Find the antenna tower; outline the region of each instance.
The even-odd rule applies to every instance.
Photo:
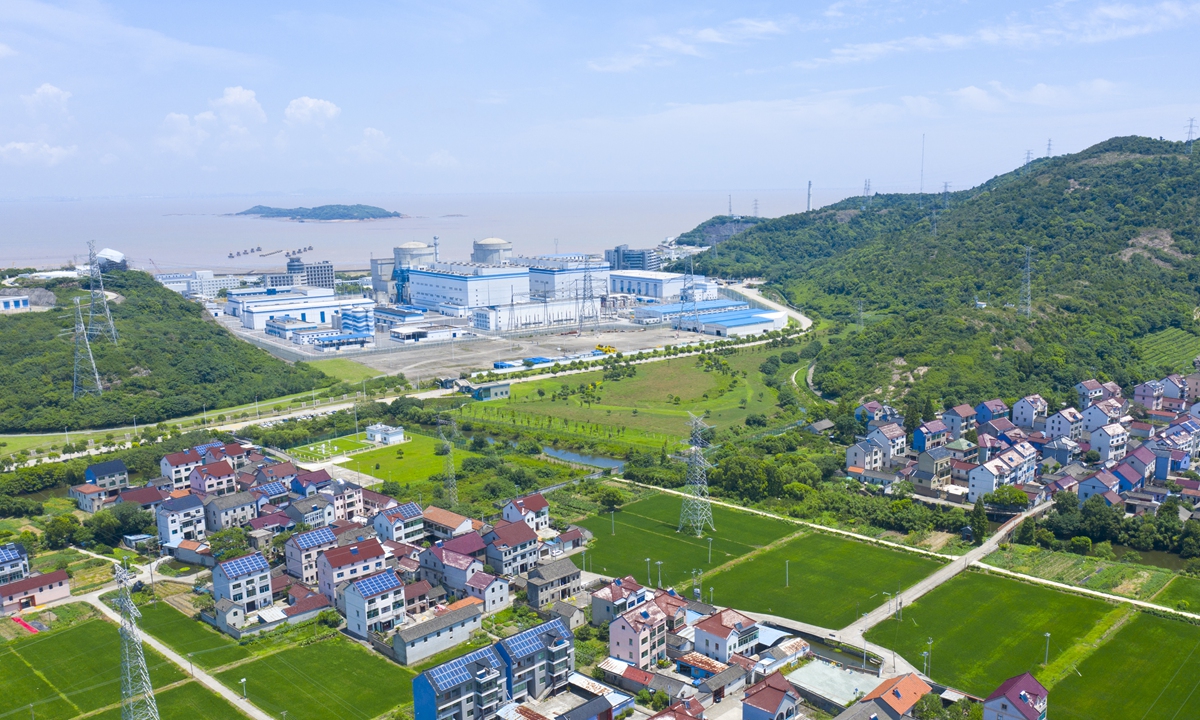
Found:
[[[1023,278],[1021,304],[1020,311],[1027,317],[1031,317],[1031,248],[1027,246],[1025,249],[1025,261],[1023,269]]]
[[[104,290],[101,270],[97,261],[94,241],[88,241],[89,255],[89,279],[90,305],[87,329],[89,337],[103,335],[111,340],[114,346],[117,342],[118,337],[114,326]]]
[[[159,715],[136,621],[142,615],[131,599],[131,586],[135,580],[134,575],[124,566],[116,565],[115,572],[120,592],[116,604],[122,616],[120,631],[121,643],[121,660],[122,720],[158,720]]]
[[[687,492],[683,501],[678,532],[682,532],[686,528],[691,534],[700,537],[706,528],[715,530],[708,490],[707,469],[712,466],[704,459],[703,449],[707,444],[703,436],[704,431],[711,427],[704,423],[702,418],[689,412],[691,433],[687,464]]]
[[[81,395],[88,394],[100,395],[102,391],[100,380],[91,349],[87,330],[83,320],[80,300],[77,296],[74,300],[75,308],[74,347],[73,398],[77,398]],[[89,375],[86,371],[83,361],[85,353],[91,371]]]
[[[1187,137],[1186,142],[1187,150],[1187,154],[1191,155],[1192,151],[1193,141],[1195,137],[1195,118],[1189,118],[1189,123],[1187,131]]]
[[[515,288],[510,285],[510,303],[508,309],[507,327],[505,329],[510,332],[514,331],[517,325],[515,307]]]
[[[864,183],[863,197],[862,206],[862,210],[866,210],[869,201],[870,187],[870,181],[868,178]]]
[[[453,440],[456,433],[456,428],[453,419],[446,420],[439,417],[439,436],[446,451],[443,473],[443,485],[445,500],[451,508],[458,506],[458,497],[457,486],[453,456]],[[450,440],[446,436],[444,430],[445,425],[450,425]]]
[[[599,328],[599,312],[597,307],[593,284],[591,256],[585,256],[584,263],[584,275],[582,279],[583,286],[580,293],[580,303],[578,317],[579,323],[578,331],[581,336],[586,326],[590,326],[593,331],[598,332]]]
[[[808,181],[807,200],[806,212],[811,211],[812,207],[811,201],[812,197],[812,180]]]
[[[753,204],[753,215],[754,217],[758,217],[759,210],[758,209],[758,202],[757,198],[755,198]]]
[[[1052,140],[1048,138],[1046,156],[1051,158],[1052,154]]]

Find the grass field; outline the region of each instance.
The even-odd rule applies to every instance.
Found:
[[[1196,612],[1200,607],[1200,579],[1184,576],[1176,576],[1161,592],[1153,598],[1152,602],[1168,607]],[[1179,603],[1186,603],[1185,607]]]
[[[1144,359],[1154,364],[1168,366],[1175,371],[1191,371],[1191,362],[1200,352],[1200,337],[1178,328],[1170,328],[1145,336],[1136,342]]]
[[[360,471],[383,480],[394,480],[400,482],[408,482],[425,479],[434,474],[441,473],[444,466],[444,456],[436,455],[434,450],[442,443],[439,439],[421,435],[411,434],[408,442],[393,446],[388,446],[358,454],[339,465],[350,470]],[[478,454],[456,447],[454,453],[456,468],[461,468],[462,460]]]
[[[245,717],[243,713],[220,696],[194,681],[190,681],[154,695],[161,720],[201,720]],[[96,720],[121,720],[121,708],[114,708],[92,717]]]
[[[714,588],[716,599],[744,610],[774,614],[830,628],[840,628],[853,622],[858,611],[865,612],[885,603],[884,591],[894,594],[898,587],[906,587],[931,573],[941,565],[937,561],[917,555],[814,532],[741,562],[726,570],[703,578],[706,599],[709,587]],[[785,561],[789,585],[785,587]]]
[[[692,569],[710,570],[798,530],[797,526],[783,521],[736,511],[714,505],[712,509],[716,531],[712,533],[712,562],[708,562],[709,540],[677,532],[682,499],[676,495],[660,494],[623,506],[612,519],[606,514],[590,517],[579,523],[594,533],[595,543],[587,554],[588,569],[601,574],[618,576],[633,575],[640,583],[646,580],[647,572],[645,558],[650,556],[653,579],[657,585],[658,569],[653,563],[662,560],[662,586],[680,587],[690,582]],[[617,530],[612,534],[613,521]]]
[[[185,615],[166,602],[162,601],[139,607],[142,617],[139,624],[143,631],[156,638],[186,658],[190,657],[196,666],[208,669],[218,667],[248,657],[250,652],[231,638]]]
[[[994,566],[1054,581],[1146,601],[1172,580],[1173,573],[1168,570],[1152,566],[1101,560],[1097,558],[1047,550],[1036,547],[1014,544],[1005,549],[998,550],[988,555],[983,562]]]
[[[310,361],[308,364],[326,374],[339,380],[353,383],[379,376],[380,372],[352,360],[343,358],[333,358],[333,359]]]
[[[366,442],[366,433],[358,433],[289,449],[288,453],[303,461],[318,462],[349,452],[374,446],[374,443]]]
[[[304,647],[294,647],[233,668],[217,675],[220,682],[241,693],[240,678],[247,678],[247,695],[251,702],[273,717],[280,717],[285,710],[289,720],[326,720],[330,718],[365,719],[377,717],[394,707],[412,700],[411,681],[415,674],[346,640],[335,638]]]
[[[600,438],[660,446],[664,440],[677,441],[687,436],[688,411],[697,413],[710,412],[707,421],[720,429],[744,423],[746,417],[754,412],[771,416],[776,410],[777,391],[765,385],[758,367],[769,355],[779,355],[779,350],[748,348],[724,357],[736,374],[706,372],[697,367],[695,357],[679,358],[638,365],[635,377],[605,381],[600,371],[513,385],[511,399],[506,402],[473,404],[464,409],[465,416],[524,427],[562,430]],[[550,397],[565,384],[573,387],[600,381],[600,401],[589,406],[580,402],[580,395],[555,400]],[[800,365],[784,366],[779,372],[779,377],[789,377]]]
[[[102,620],[96,619],[62,630],[31,636],[7,643],[0,650],[0,707],[25,710],[32,703],[37,718],[49,719],[68,718],[120,702],[120,644],[117,626]],[[144,649],[154,687],[159,687],[184,679],[184,673],[148,647]]]
[[[1139,614],[1124,625],[1115,635],[1077,666],[1077,672],[1072,672],[1051,689],[1049,713],[1056,718],[1080,719],[1111,718],[1152,718],[1177,719],[1198,717],[1200,696],[1200,627],[1151,615]]]
[[[903,621],[888,620],[867,632],[868,640],[895,650],[920,668],[922,661],[921,652],[928,650],[927,639],[932,638],[932,678],[970,693],[985,696],[1005,679],[1029,670],[1036,675],[1045,652],[1045,632],[1051,632],[1050,653],[1051,663],[1114,613],[1124,611],[1098,600],[1071,595],[1001,577],[972,572],[961,574],[903,610]]]

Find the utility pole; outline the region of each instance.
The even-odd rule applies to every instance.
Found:
[[[651,585],[653,581],[652,579],[650,566],[651,564],[651,558],[647,557],[645,560],[647,564],[647,585]]]
[[[663,563],[663,561],[656,561],[658,576],[658,582],[657,586],[660,590],[662,588],[661,573],[661,566]]]

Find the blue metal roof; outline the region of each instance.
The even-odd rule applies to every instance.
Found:
[[[388,569],[380,573],[353,582],[354,588],[365,598],[373,597],[382,593],[397,589],[403,586],[403,583],[392,570]]]
[[[703,312],[717,310],[723,308],[748,307],[748,302],[724,298],[714,300],[700,301],[696,303],[696,311]],[[690,303],[673,303],[669,304],[655,305],[644,308],[637,308],[641,310],[648,310],[663,314],[690,312],[692,308]]]
[[[255,553],[218,564],[225,576],[231,579],[235,579],[247,575],[269,571],[269,565],[261,553]]]
[[[463,684],[472,678],[472,672],[469,668],[479,665],[492,669],[498,669],[503,666],[500,658],[493,647],[489,646],[475,651],[428,670],[424,673],[434,687],[441,691]]]
[[[710,324],[730,327],[757,324],[771,321],[771,319],[765,316],[766,311],[754,309],[747,309],[707,315],[700,319],[701,323],[706,325]]]
[[[299,533],[294,536],[297,546],[302,550],[306,550],[323,544],[336,543],[336,537],[330,527],[322,527],[314,530]]]

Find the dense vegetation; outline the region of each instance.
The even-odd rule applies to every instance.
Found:
[[[238,213],[238,215],[252,215],[261,217],[324,221],[335,220],[359,220],[407,217],[401,213],[388,211],[374,206],[357,204],[353,205],[326,205],[309,208],[304,207],[290,208],[277,208],[259,205]]]
[[[133,424],[134,417],[142,425],[201,412],[203,408],[227,407],[308,390],[335,382],[314,368],[301,364],[292,366],[237,338],[206,317],[202,307],[167,289],[142,272],[114,271],[106,279],[106,288],[124,297],[123,302],[109,302],[120,340],[116,346],[99,337],[91,343],[104,388],[102,395],[72,398],[73,346],[70,330],[73,326],[73,312],[56,311],[0,316],[0,432],[59,431]],[[79,293],[78,281],[60,281],[50,284],[64,307]]]
[[[722,242],[762,222],[763,218],[753,217],[731,216],[715,216],[691,230],[678,236],[675,241],[677,245],[692,246],[712,246]]]
[[[1178,368],[1178,357],[1167,363],[1143,355],[1138,339],[1174,327],[1193,337],[1200,332],[1192,313],[1200,302],[1200,243],[1195,219],[1200,191],[1200,165],[1177,143],[1130,137],[1109,140],[1078,154],[1040,160],[974,188],[941,196],[887,195],[850,199],[820,210],[764,221],[696,259],[696,272],[727,277],[761,276],[806,312],[836,321],[818,358],[815,381],[824,392],[856,401],[865,396],[896,398],[910,391],[944,406],[996,396],[1012,399],[1036,391],[1054,402],[1073,398],[1072,385],[1092,375],[1127,386]],[[1032,251],[1032,318],[1018,312],[1026,246]],[[866,328],[857,330],[861,302]]]

